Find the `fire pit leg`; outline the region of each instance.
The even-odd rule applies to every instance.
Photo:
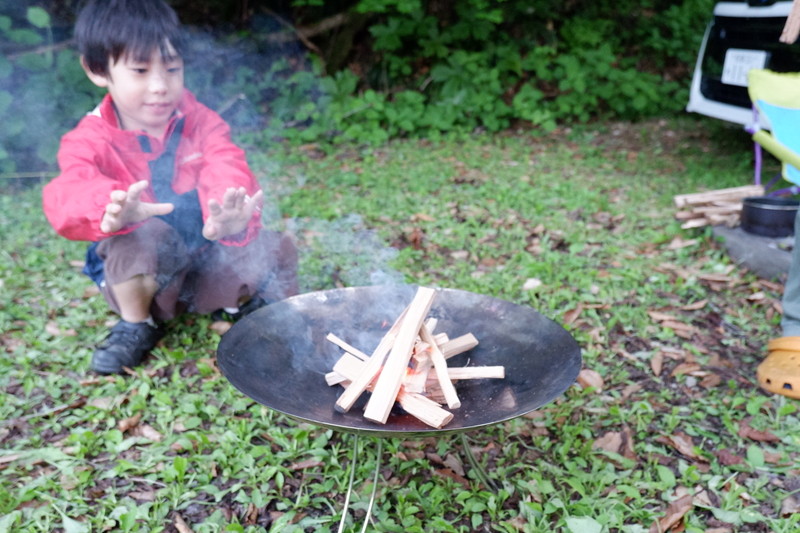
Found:
[[[487,487],[496,492],[498,489],[497,485],[489,478],[487,473],[479,463],[473,454],[465,433],[461,433],[462,446],[469,462],[472,468],[473,468],[481,482]]]
[[[346,520],[349,511],[349,507],[354,485],[356,466],[357,468],[357,458],[359,454],[359,435],[355,433],[353,439],[352,458],[350,466],[350,472],[347,492],[338,531],[338,533],[343,533]],[[362,528],[360,533],[365,533],[371,516],[371,512],[374,505],[380,468],[380,463],[382,452],[382,439],[377,439],[376,462],[373,478],[373,485]]]

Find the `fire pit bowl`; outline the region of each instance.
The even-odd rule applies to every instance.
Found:
[[[341,349],[324,338],[333,333],[362,351],[370,354],[417,291],[413,285],[344,288],[302,294],[262,308],[236,323],[222,338],[217,351],[218,364],[222,373],[238,390],[259,403],[296,419],[332,429],[379,437],[395,437],[407,434],[439,434],[467,431],[509,420],[534,410],[558,397],[575,381],[581,366],[581,350],[571,334],[533,309],[494,298],[456,289],[438,289],[429,316],[439,319],[436,331],[446,332],[452,338],[471,332],[480,342],[476,348],[447,360],[449,366],[503,365],[506,378],[462,381],[455,386],[463,405],[453,411],[454,419],[442,429],[431,428],[395,407],[384,425],[363,418],[363,409],[369,393],[365,393],[347,413],[336,412],[334,405],[343,388],[327,386],[325,376],[342,354]]]

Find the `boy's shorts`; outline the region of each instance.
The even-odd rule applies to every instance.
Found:
[[[227,246],[212,241],[195,250],[188,249],[176,230],[161,219],[151,218],[131,233],[110,237],[100,242],[96,252],[103,261],[105,280],[101,290],[113,311],[120,313],[119,305],[109,287],[141,274],[155,276],[159,288],[151,305],[151,314],[155,320],[168,320],[184,312],[206,314],[222,308],[234,308],[255,295],[259,295],[268,301],[280,300],[298,293],[297,270],[297,250],[290,236],[281,233],[263,230],[245,246]]]

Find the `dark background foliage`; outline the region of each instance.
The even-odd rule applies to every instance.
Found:
[[[662,0],[459,0],[352,0],[348,1],[172,0],[192,38],[186,83],[204,102],[220,111],[252,145],[265,145],[276,141],[334,143],[349,142],[378,144],[395,137],[437,137],[480,131],[499,131],[513,127],[549,132],[559,124],[605,118],[630,120],[681,113],[686,102],[691,69],[714,2],[707,0],[666,1]],[[0,116],[6,126],[0,134],[0,173],[52,170],[58,140],[101,96],[81,73],[70,39],[78,0],[20,2],[0,7]]]

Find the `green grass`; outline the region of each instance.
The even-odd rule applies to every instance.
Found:
[[[468,442],[497,490],[483,485],[467,463],[460,438],[453,436],[385,440],[372,531],[649,532],[681,495],[695,494],[692,506],[679,519],[686,531],[800,532],[799,402],[762,393],[754,379],[767,340],[779,335],[778,286],[732,264],[709,230],[681,231],[671,200],[676,194],[748,184],[751,178],[750,145],[742,131],[687,117],[677,121],[583,126],[541,138],[522,132],[434,143],[397,141],[380,148],[343,150],[325,155],[312,147],[278,153],[248,152],[273,202],[265,212],[286,217],[269,222],[295,232],[300,246],[303,291],[395,281],[468,290],[531,306],[568,329],[582,346],[585,366],[603,379],[602,389],[574,385],[560,398],[530,415],[468,434]],[[79,271],[85,245],[57,238],[41,215],[39,184],[20,188],[5,184],[1,192],[0,317],[4,355],[0,363],[0,532],[176,531],[183,522],[195,532],[336,531],[343,507],[352,447],[350,436],[294,421],[257,404],[234,389],[213,365],[219,338],[205,315],[176,318],[169,333],[136,377],[96,377],[87,370],[92,348],[115,318]],[[371,486],[375,444],[363,440],[356,477],[359,481],[347,531],[358,531]],[[689,339],[655,320],[648,311],[666,313],[697,330]],[[629,445],[598,447],[598,439],[617,436]],[[770,441],[746,436],[747,427],[771,434]],[[710,283],[704,275],[726,273],[729,283]],[[669,246],[677,238],[696,241],[683,247]]]

